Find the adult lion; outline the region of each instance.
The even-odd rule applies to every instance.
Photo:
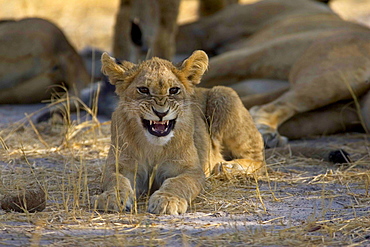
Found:
[[[211,87],[215,85],[232,85],[246,79],[260,78],[290,81],[290,86],[275,92],[243,99],[245,106],[260,105],[252,108],[251,113],[267,145],[271,147],[282,145],[287,141],[277,133],[280,127],[288,137],[299,138],[314,134],[325,134],[335,132],[362,120],[364,128],[370,129],[370,98],[369,94],[370,82],[370,30],[366,27],[343,20],[324,4],[308,0],[267,0],[248,5],[232,6],[212,16],[179,28],[177,51],[187,53],[194,49],[204,49],[210,54],[221,54],[210,59],[210,71],[203,77],[202,86]],[[361,110],[353,107],[345,111],[347,104],[338,103],[355,97],[360,98]]]
[[[90,78],[84,66],[82,59],[68,41],[61,30],[53,24],[46,20],[37,18],[30,18],[17,21],[10,20],[0,22],[0,104],[31,103],[37,103],[50,98],[53,91],[50,87],[63,84],[75,95],[90,82]]]
[[[153,0],[149,1],[143,0],[121,0],[117,14],[114,32],[113,52],[116,58],[136,62],[155,56],[166,59],[171,60],[175,54],[176,46],[175,40],[178,26],[177,21],[179,10],[181,0]],[[238,0],[199,0],[200,4],[199,9],[199,16],[205,16],[213,14],[227,6],[238,2]]]
[[[220,86],[211,89],[197,88],[208,64],[208,56],[202,51],[196,51],[178,67],[168,61],[156,58],[141,63],[137,65],[129,62],[116,63],[115,59],[106,54],[102,56],[102,70],[116,87],[116,92],[120,98],[118,106],[112,117],[111,134],[111,145],[103,175],[103,193],[97,196],[93,200],[98,209],[113,211],[131,210],[134,198],[148,192],[152,193],[149,202],[149,212],[159,214],[177,214],[186,212],[188,206],[202,189],[205,175],[223,171],[253,173],[260,172],[264,165],[263,141],[250,116],[237,95],[232,89]]]

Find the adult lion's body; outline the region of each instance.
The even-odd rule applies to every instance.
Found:
[[[36,18],[30,18],[17,21],[6,21],[0,22],[0,104],[5,103],[39,103],[41,100],[50,99],[52,91],[50,87],[63,84],[70,89],[73,94],[78,95],[79,91],[86,86],[90,82],[90,78],[84,66],[82,59],[68,41],[61,30],[53,24],[45,20]]]
[[[216,87],[209,89],[195,87],[207,67],[208,59],[204,52],[196,51],[179,68],[167,61],[155,58],[137,65],[126,62],[120,65],[116,64],[113,59],[106,54],[102,55],[103,70],[110,78],[111,83],[116,85],[116,91],[120,98],[119,105],[112,118],[112,145],[109,152],[103,178],[103,193],[95,198],[98,209],[114,210],[131,209],[134,198],[134,192],[138,196],[149,191],[154,192],[149,201],[149,211],[153,213],[166,213],[171,214],[184,213],[191,202],[202,189],[205,175],[224,171],[252,173],[258,172],[264,167],[263,142],[250,116],[234,90],[224,87]]]
[[[356,124],[346,121],[350,119],[359,122],[359,118],[352,118],[354,107],[349,111],[342,110],[345,104],[330,105],[340,101],[352,99],[354,96],[362,98],[361,112],[365,121],[365,127],[370,128],[369,96],[370,82],[370,30],[366,27],[343,20],[328,7],[323,4],[307,0],[266,0],[254,4],[231,7],[199,22],[180,27],[178,41],[178,51],[189,52],[193,49],[204,49],[212,54],[221,54],[210,59],[210,71],[203,77],[202,86],[211,87],[215,85],[231,85],[247,79],[272,79],[289,81],[290,86],[273,94],[241,98],[246,106],[261,105],[252,108],[251,113],[268,146],[275,146],[286,142],[276,131],[286,123],[283,131],[290,137],[299,138],[314,134],[332,133],[347,126]],[[333,121],[316,121],[325,113]],[[302,122],[298,116],[306,117]]]
[[[115,26],[113,48],[113,52],[116,58],[136,62],[152,57],[159,57],[164,59],[171,60],[175,54],[176,46],[175,42],[177,29],[177,22],[180,4],[181,0],[153,0],[149,1],[143,0],[121,0],[118,12],[117,13]],[[200,0],[199,14],[202,16],[210,15],[231,4],[237,3],[239,0]]]

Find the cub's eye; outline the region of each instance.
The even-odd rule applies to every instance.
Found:
[[[138,87],[137,89],[139,93],[143,94],[147,94],[147,96],[150,92],[149,93],[149,88],[145,87]]]
[[[169,89],[169,93],[172,95],[174,95],[180,93],[180,88],[178,87],[173,87]]]

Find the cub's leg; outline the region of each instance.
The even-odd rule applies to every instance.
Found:
[[[103,176],[102,187],[103,193],[99,195],[94,196],[91,203],[94,208],[100,210],[107,212],[114,212],[131,211],[133,205],[134,199],[134,193],[132,187],[134,184],[135,172],[135,166],[126,166],[123,164],[119,164],[115,161],[120,159],[118,157],[119,153],[120,152],[116,152],[116,147],[111,146],[108,156],[106,165],[104,169]],[[126,169],[130,167],[132,169]]]
[[[196,168],[194,167],[189,169],[185,168],[185,170],[180,174],[176,176],[165,179],[158,190],[154,192],[151,196],[149,200],[148,211],[155,214],[170,214],[175,215],[185,213],[188,207],[195,198],[200,192],[202,190],[205,179],[204,175],[200,166]],[[161,174],[165,174],[169,169],[169,167],[164,166],[165,170],[158,172]],[[189,162],[182,167],[184,167],[187,165],[191,167],[196,164]],[[170,166],[174,166],[174,164],[169,164]]]
[[[196,147],[191,143],[192,137],[187,130],[182,134],[190,137],[183,142],[189,145],[183,145],[182,152],[174,151],[176,157],[169,159],[165,158],[166,162],[159,162],[154,172],[150,166],[140,165],[139,161],[132,157],[132,153],[136,152],[132,148],[136,148],[135,144],[127,145],[126,135],[119,131],[124,123],[119,121],[119,113],[115,112],[112,117],[112,145],[109,151],[103,174],[102,189],[103,193],[92,198],[92,205],[95,209],[115,212],[130,211],[133,205],[135,193],[139,196],[149,191],[154,193],[150,196],[148,212],[158,214],[178,214],[185,213],[188,207],[201,190],[205,181],[205,177],[197,153]],[[153,182],[149,185],[149,179],[153,174]]]
[[[102,194],[94,196],[92,199],[92,206],[96,209],[101,210],[107,212],[116,212],[131,211],[133,204],[134,198],[134,194],[132,190],[130,180],[126,177],[121,174],[117,173],[111,173],[104,179],[103,184],[104,191]]]
[[[235,91],[229,88],[221,86],[218,86],[211,89],[208,96],[207,107],[206,114],[209,122],[212,145],[215,152],[221,152],[226,160],[221,161],[216,164],[213,169],[213,173],[228,172],[243,172],[249,174],[257,173],[261,171],[264,166],[264,157],[262,137],[255,126],[253,120],[238,96]]]
[[[135,181],[138,171],[137,161],[131,158],[127,149],[126,141],[123,138],[124,134],[121,133],[122,128],[118,119],[116,111],[112,116],[111,139],[112,144],[110,147],[105,166],[104,166],[102,182],[102,189],[103,193],[93,197],[91,203],[94,208],[99,210],[116,212],[131,211],[134,200],[134,193],[133,188],[136,186]]]
[[[148,212],[156,214],[180,214],[185,213],[188,207],[194,199],[200,192],[203,187],[205,178],[196,155],[195,146],[191,158],[188,163],[180,165],[180,167],[186,167],[171,172],[170,170],[179,165],[173,163],[159,165],[158,169],[155,173],[153,184],[150,186],[151,191],[156,191],[150,196],[148,208]],[[143,192],[147,192],[149,188],[148,174],[135,165],[138,163],[134,160],[124,158],[129,156],[127,153],[123,154],[115,154],[115,148],[111,147],[107,160],[107,164],[104,171],[102,187],[103,193],[92,198],[92,206],[96,209],[104,211],[113,212],[131,211],[134,200],[134,193],[133,188],[136,188],[136,195],[140,196]],[[179,157],[179,161],[185,160],[185,157]],[[115,164],[115,160],[119,160],[120,164]],[[169,178],[165,178],[163,174],[170,176]]]

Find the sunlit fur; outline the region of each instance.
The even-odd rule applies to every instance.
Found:
[[[0,104],[20,104],[39,103],[44,100],[49,100],[55,91],[64,91],[63,88],[68,88],[70,95],[78,96],[81,90],[88,85],[91,80],[89,75],[85,68],[83,60],[69,42],[62,31],[52,23],[46,20],[37,18],[27,18],[15,21],[9,20],[2,20],[0,32],[0,52],[1,56],[0,63]]]
[[[210,17],[179,27],[177,47],[179,52],[188,53],[196,47],[203,47],[216,55],[210,61],[210,69],[202,79],[202,85],[209,87],[218,85],[233,86],[233,84],[251,79],[269,79],[282,80],[290,82],[284,90],[272,91],[268,84],[261,82],[260,86],[266,86],[266,90],[255,95],[242,98],[245,106],[251,108],[250,112],[265,140],[266,146],[273,147],[286,144],[286,140],[281,134],[293,139],[324,135],[351,130],[361,122],[364,128],[370,133],[370,31],[368,27],[344,20],[326,5],[317,1],[299,0],[265,0],[250,4],[232,6]],[[358,99],[357,107],[348,100]]]
[[[119,104],[112,117],[112,143],[108,156],[103,178],[103,193],[93,199],[99,208],[108,210],[131,209],[135,190],[137,196],[148,191],[153,192],[149,201],[149,212],[173,214],[184,213],[191,202],[201,191],[204,183],[205,175],[227,171],[250,174],[259,172],[264,165],[262,138],[254,125],[250,116],[235,92],[231,89],[223,87],[216,87],[209,89],[195,87],[200,81],[201,77],[207,68],[208,56],[202,51],[196,51],[178,67],[157,57],[137,65],[124,62],[120,65],[106,53],[102,55],[103,72],[109,76],[111,82],[116,85],[116,91],[120,98]],[[142,119],[153,121],[176,120],[174,128],[167,136],[160,137],[150,134],[143,124]],[[227,158],[234,159],[226,162],[222,154],[228,154]],[[160,117],[153,110],[161,113],[168,112]],[[177,88],[174,93],[170,94],[172,88]]]

